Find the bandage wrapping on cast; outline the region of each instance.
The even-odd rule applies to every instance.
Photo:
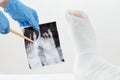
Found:
[[[4,1],[5,0],[0,0],[0,3]]]
[[[39,30],[39,25],[38,27],[39,21],[36,11],[30,8],[22,3],[18,0],[10,0],[10,1],[6,7],[5,10],[5,12],[9,13],[10,16],[15,20],[19,22],[20,26],[32,26],[35,30]]]
[[[96,46],[95,42],[96,42],[95,38],[95,34],[93,30],[92,26],[88,18],[84,12],[78,11],[72,11],[82,16],[84,18],[77,17],[70,14],[70,11],[68,11],[66,15],[67,20],[71,26],[72,31],[73,35],[76,45],[77,51],[78,49],[76,56],[75,64],[74,69],[74,73],[77,79],[78,80],[120,80],[120,68],[117,67],[109,63],[97,55]]]
[[[10,32],[10,28],[8,19],[6,18],[4,14],[0,11],[0,33],[2,34],[6,34]]]

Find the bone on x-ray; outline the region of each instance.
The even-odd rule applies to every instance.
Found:
[[[40,68],[47,65],[58,64],[56,63],[64,62],[64,60],[60,44],[59,37],[56,25],[56,22],[49,22],[51,23],[41,24],[40,27],[40,31],[35,31],[32,27],[26,28],[25,27],[24,34],[24,35],[33,40],[34,40],[34,43],[31,43],[25,40],[25,46],[28,60],[29,68],[32,69],[36,68]]]

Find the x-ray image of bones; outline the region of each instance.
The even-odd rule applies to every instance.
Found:
[[[57,50],[55,46],[54,40],[53,39],[52,34],[50,30],[48,30],[48,34],[46,33],[42,34],[44,35],[44,39],[42,36],[41,39],[41,43],[40,41],[41,45],[42,49],[43,47],[45,57],[46,57],[47,64],[50,65],[48,64],[52,64],[56,63],[61,62],[58,51]]]
[[[33,32],[29,31],[30,32],[26,31],[29,38],[33,39],[34,41],[34,43],[33,44],[29,42],[25,42],[26,44],[26,49],[28,61],[30,69],[37,68],[44,66],[58,63],[63,62],[64,62],[63,56],[62,53],[60,46],[56,46],[55,41],[56,38],[58,41],[57,37],[55,38],[54,39],[53,35],[55,33],[56,35],[56,32],[53,32],[53,33],[52,33],[51,29],[47,29],[46,31],[42,33],[42,37],[40,32],[32,31]],[[54,30],[56,30],[55,28]],[[31,34],[28,34],[29,33]]]

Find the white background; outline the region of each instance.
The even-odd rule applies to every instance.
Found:
[[[65,11],[69,9],[74,9],[81,10],[85,11],[88,15],[92,23],[96,33],[97,42],[98,50],[99,54],[105,58],[110,62],[116,65],[120,65],[120,35],[120,1],[118,0],[21,0],[23,3],[33,8],[37,11],[38,14],[40,19],[40,23],[44,23],[53,21],[57,21],[58,30],[60,38],[61,45],[64,56],[66,62],[55,65],[45,67],[40,69],[30,70],[29,71],[27,60],[27,58],[24,46],[24,40],[21,38],[11,33],[10,33],[7,35],[0,35],[0,74],[43,74],[50,73],[48,74],[57,73],[72,73],[74,61],[75,53],[74,45],[70,30],[70,28],[65,19]],[[11,28],[18,31],[18,32],[22,33],[22,32],[19,27],[18,23],[14,21],[5,13],[8,18],[10,22]]]

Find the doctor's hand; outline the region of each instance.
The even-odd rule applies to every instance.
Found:
[[[8,19],[6,18],[4,14],[0,11],[0,33],[2,34],[6,34],[10,32],[10,28]]]
[[[4,7],[5,12],[9,13],[10,16],[19,23],[21,27],[24,26],[31,26],[34,28],[32,29],[39,30],[39,25],[38,27],[39,21],[38,16],[36,12],[36,11],[25,5],[18,0],[9,0],[9,1],[5,8]]]

